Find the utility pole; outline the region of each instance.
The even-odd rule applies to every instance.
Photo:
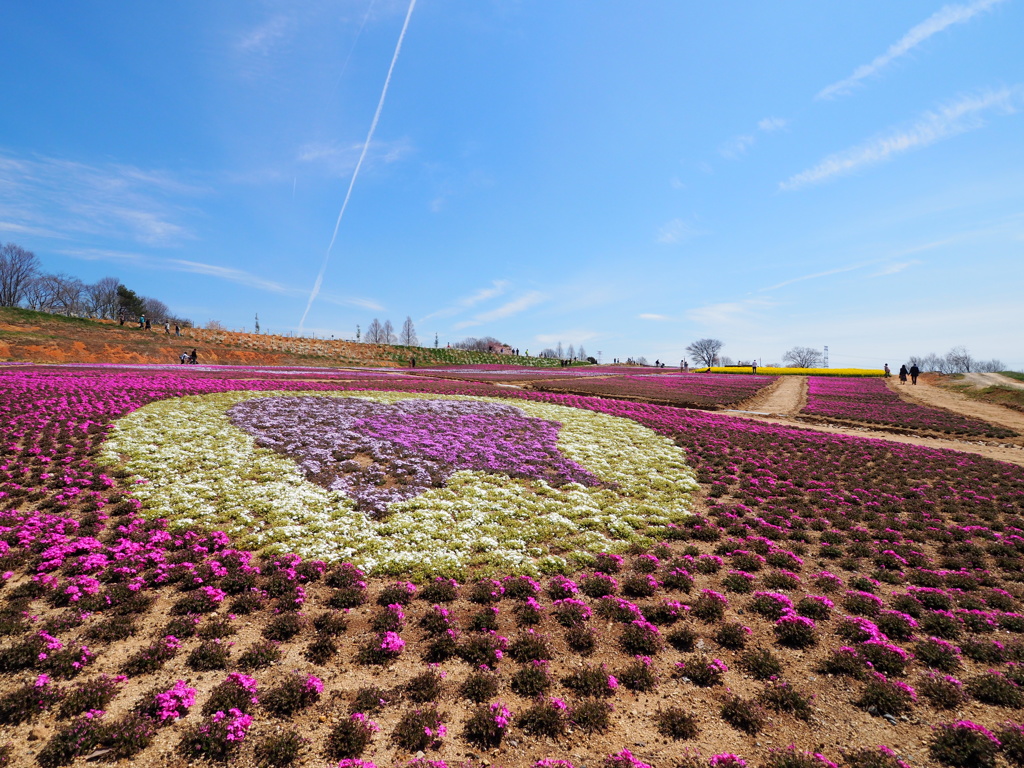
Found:
[[[823,355],[823,366],[825,369],[829,368],[829,350],[828,345],[825,345]]]

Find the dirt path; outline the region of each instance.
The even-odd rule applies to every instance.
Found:
[[[969,373],[964,375],[963,381],[979,388],[983,388],[993,386],[1006,387],[1014,389],[1024,389],[1024,382],[1018,381],[998,373]]]
[[[745,411],[759,411],[769,415],[737,411],[725,411],[729,416],[782,425],[798,427],[826,433],[870,438],[934,448],[956,450],[1024,466],[1024,438],[1019,437],[1008,440],[981,440],[951,437],[947,438],[896,434],[870,428],[808,422],[798,416],[806,401],[807,385],[806,377],[780,377],[778,382],[743,405]],[[1024,414],[999,406],[976,401],[934,385],[926,374],[920,378],[917,387],[907,385],[898,389],[898,393],[909,401],[942,408],[1004,426],[1024,434]]]
[[[806,403],[807,391],[807,376],[780,376],[777,381],[758,394],[741,404],[740,408],[744,410],[763,412],[775,416],[794,416],[800,412]]]
[[[934,377],[928,374],[920,376],[916,387],[909,384],[898,388],[899,394],[909,401],[929,406],[943,408],[967,416],[979,419],[1011,429],[1020,434],[1024,434],[1024,414],[999,405],[984,402],[967,397],[960,393],[936,385]]]

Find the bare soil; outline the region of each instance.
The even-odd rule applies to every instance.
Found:
[[[867,425],[842,424],[833,420],[810,420],[799,413],[806,403],[806,377],[784,376],[775,384],[742,405],[745,411],[760,411],[771,415],[728,411],[730,416],[795,426],[833,434],[842,434],[857,437],[867,437],[901,443],[956,450],[1024,466],[1024,437],[993,440],[894,432]],[[941,408],[1003,426],[1024,435],[1024,414],[1002,406],[977,401],[939,386],[940,378],[932,374],[922,374],[916,387],[910,384],[901,387],[896,379],[892,379],[899,394],[909,401]]]

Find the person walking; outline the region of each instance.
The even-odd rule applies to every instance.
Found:
[[[185,364],[189,361],[190,357],[188,353],[183,352],[180,356],[180,364]]]
[[[180,337],[180,327],[178,323],[175,323],[174,329],[176,337]]]
[[[916,363],[914,363],[909,370],[913,386],[917,384],[917,380],[920,373],[920,370]]]
[[[164,327],[166,336],[170,334],[170,326],[169,321],[165,320]]]
[[[889,378],[891,375],[891,371],[889,366],[887,362],[884,366],[884,378]]]
[[[197,364],[197,352],[196,348],[193,348],[190,354],[190,364],[194,365]]]
[[[908,370],[905,364],[902,364],[898,374],[901,385],[905,385],[908,377]]]

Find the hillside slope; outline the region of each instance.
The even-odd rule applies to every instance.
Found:
[[[302,338],[215,330],[183,329],[181,338],[165,334],[162,327],[147,331],[131,325],[120,326],[113,322],[69,317],[12,308],[0,308],[0,361],[51,363],[77,362],[98,363],[177,363],[180,355],[196,347],[199,363],[242,365],[298,365],[340,367],[357,366],[408,366],[413,355],[418,365],[479,364],[557,365],[557,361],[457,350],[366,344],[348,341]]]

